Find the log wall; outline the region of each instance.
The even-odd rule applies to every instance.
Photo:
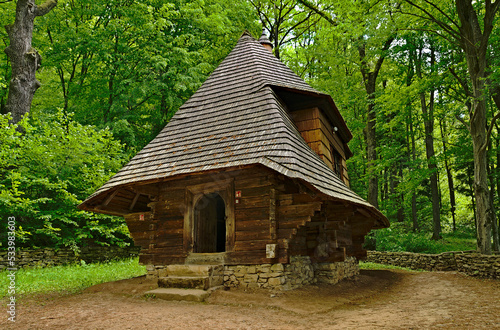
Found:
[[[344,144],[337,134],[333,134],[333,128],[326,117],[325,117],[318,107],[301,110],[292,112],[292,116],[297,127],[302,136],[314,152],[315,151],[329,167],[332,171],[334,168],[331,149],[332,147],[340,154],[342,163],[341,166],[341,178],[349,187],[349,176],[348,176],[346,160],[348,157]]]
[[[181,179],[165,182],[160,185],[160,193],[158,199],[153,203],[154,211],[134,213],[125,216],[130,231],[136,245],[142,247],[140,259],[140,263],[158,265],[167,264],[184,263],[189,252],[184,245],[184,234],[185,224],[184,213],[188,207],[186,200],[186,187],[195,186],[206,186],[205,193],[217,191],[224,188],[218,186],[218,183],[230,180],[234,186],[234,193],[237,191],[242,195],[233,201],[234,205],[234,240],[226,249],[225,264],[254,264],[271,263],[286,259],[284,255],[272,259],[266,258],[266,245],[277,243],[276,226],[276,221],[271,220],[276,217],[275,204],[275,197],[271,198],[275,192],[272,183],[274,176],[272,171],[259,167],[212,174],[185,177]]]

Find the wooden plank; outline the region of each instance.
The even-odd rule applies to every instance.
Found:
[[[264,219],[259,219],[243,221],[237,221],[236,224],[236,233],[240,231],[245,231],[264,230],[268,230],[269,226],[269,219],[267,218],[262,218]]]
[[[267,172],[263,172],[262,175],[243,176],[239,176],[235,177],[235,183],[234,181],[235,189],[236,190],[250,189],[252,188],[265,187],[270,185],[270,183]]]
[[[243,241],[262,240],[271,240],[272,238],[269,232],[269,230],[253,230],[251,231],[238,231],[235,233],[236,237],[236,241]]]
[[[314,202],[316,203],[304,204],[299,204],[279,206],[278,209],[279,215],[281,219],[281,217],[294,216],[313,216],[315,212],[321,210],[321,203],[319,202]]]
[[[310,217],[304,216],[300,217],[296,217],[284,219],[282,218],[278,224],[278,230],[283,229],[290,229],[297,228],[306,224],[310,219]]]
[[[242,221],[260,219],[264,219],[269,218],[269,208],[267,207],[260,207],[256,208],[246,209],[245,208],[241,209],[236,205],[235,214],[237,221]]]
[[[267,244],[272,244],[272,242],[269,238],[264,240],[243,241],[236,241],[234,251],[242,251],[265,250]]]
[[[320,128],[320,125],[319,118],[314,118],[316,119],[309,119],[297,121],[295,121],[295,123],[300,132],[303,131],[314,130]]]
[[[178,251],[182,251],[183,247],[182,237],[176,239],[160,240],[159,239],[155,241],[155,245],[157,248],[156,250],[155,248],[155,253],[160,252],[157,249],[166,248],[173,248],[180,250]],[[167,253],[172,253],[168,251],[167,251]]]
[[[276,215],[277,217],[276,202],[276,190],[272,187],[269,192],[269,231],[270,237],[273,241],[277,239],[277,222]]]
[[[241,210],[242,209],[252,208],[268,207],[269,203],[269,197],[270,196],[266,195],[264,196],[248,197],[244,197],[240,198],[240,202],[236,205],[236,208]]]

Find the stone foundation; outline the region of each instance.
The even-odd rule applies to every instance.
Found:
[[[335,284],[343,279],[352,277],[359,274],[358,260],[353,257],[347,257],[344,262],[326,263],[312,263],[308,256],[291,256],[289,264],[272,264],[250,265],[224,265],[224,272],[223,285],[227,287],[260,288],[266,288],[276,290],[288,290],[298,288],[305,285],[319,283]],[[169,266],[165,265],[147,265],[147,277],[151,279],[161,277]]]
[[[328,263],[312,263],[308,256],[292,256],[289,264],[273,264],[251,265],[225,266],[224,275],[224,285],[228,287],[261,288],[267,288],[277,290],[288,290],[298,288],[304,285],[319,283],[337,284],[341,279],[352,277],[359,274],[358,262],[355,258],[349,257],[344,262]]]

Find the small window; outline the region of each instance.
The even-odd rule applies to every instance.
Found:
[[[334,173],[342,180],[342,169],[343,167],[342,162],[342,158],[341,156],[333,146],[334,145],[330,145],[332,157],[332,165]]]

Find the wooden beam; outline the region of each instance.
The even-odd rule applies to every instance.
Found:
[[[106,207],[116,195],[118,193],[119,189],[116,189],[111,195],[107,197],[107,199],[97,208]]]
[[[129,208],[130,211],[134,209],[132,208],[134,208],[137,201],[141,194],[137,192]]]

